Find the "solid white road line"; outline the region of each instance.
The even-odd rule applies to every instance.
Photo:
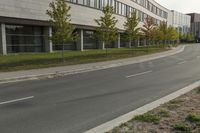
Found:
[[[12,103],[26,100],[34,98],[34,96],[30,96],[30,97],[21,98],[19,99],[11,100],[3,102],[0,102],[0,106],[1,105]]]
[[[129,78],[138,76],[146,74],[153,72],[152,70],[148,71],[147,71],[135,74],[127,76],[125,77],[128,78]]]

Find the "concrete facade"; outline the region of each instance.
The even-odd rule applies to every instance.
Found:
[[[0,53],[4,55],[8,54],[7,53],[6,44],[6,37],[5,33],[6,35],[5,30],[5,25],[3,22],[0,26],[0,36],[1,34],[0,39]]]
[[[172,19],[172,26],[176,27],[178,32],[181,33],[186,33],[190,32],[190,26],[191,16],[184,14],[181,13],[173,10],[171,11]]]

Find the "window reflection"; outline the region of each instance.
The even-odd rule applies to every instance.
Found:
[[[30,26],[16,25],[6,25],[6,35],[7,47],[8,53],[28,52],[43,52],[44,50],[44,40],[46,36],[43,33],[43,27]]]

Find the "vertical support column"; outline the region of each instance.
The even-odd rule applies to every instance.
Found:
[[[138,37],[137,44],[138,42],[138,47],[140,47],[140,37]]]
[[[103,40],[102,44],[102,48],[104,51],[105,47],[105,42]]]
[[[44,46],[45,50],[43,51],[47,52],[51,52],[49,53],[53,52],[53,46],[52,42],[49,37],[52,37],[52,27],[44,27],[44,36],[45,34],[44,41]]]
[[[52,40],[49,40],[49,52],[52,53],[53,51],[53,45]],[[52,37],[52,27],[49,27],[49,37]]]
[[[84,47],[84,33],[82,29],[81,32],[81,49],[79,50],[83,51]]]
[[[2,23],[0,26],[0,33],[1,31],[0,36],[0,53],[4,55],[7,55],[7,51],[6,40],[6,31],[5,24]]]
[[[121,42],[121,37],[119,32],[118,35],[118,39],[117,48],[120,48]]]
[[[79,32],[80,39],[77,41],[77,50],[83,51],[84,49],[84,32],[82,28]]]

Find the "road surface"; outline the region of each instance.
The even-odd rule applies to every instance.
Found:
[[[83,132],[131,111],[137,108],[178,90],[200,79],[200,45],[196,44],[196,45],[187,46],[184,52],[175,55],[141,63],[95,71],[61,77],[50,79],[20,82],[16,83],[2,84],[0,86],[0,133],[79,133]]]

